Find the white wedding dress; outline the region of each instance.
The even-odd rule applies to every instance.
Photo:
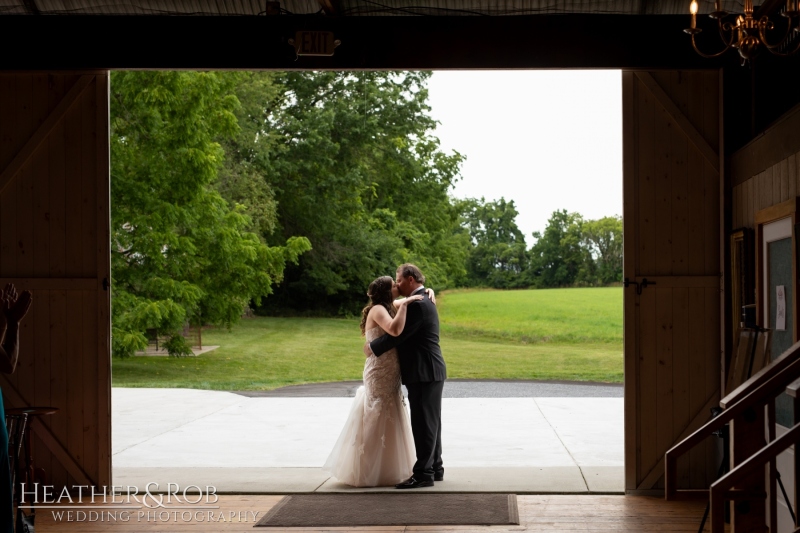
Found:
[[[415,458],[415,451],[409,416],[402,393],[399,363],[396,349],[392,349],[379,357],[371,356],[366,359],[363,375],[364,385],[358,389],[347,420],[341,433],[323,468],[339,481],[355,487],[368,487],[393,485],[411,477]],[[386,333],[381,327],[375,327],[365,332],[368,343]]]

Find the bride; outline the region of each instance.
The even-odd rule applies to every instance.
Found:
[[[358,389],[347,420],[335,445],[322,469],[342,482],[355,487],[368,487],[394,485],[408,478],[411,474],[416,458],[410,422],[401,388],[400,368],[396,350],[392,349],[380,357],[370,356],[366,360],[363,373],[364,386]],[[393,279],[387,275],[373,280],[368,289],[369,303],[362,311],[361,330],[368,343],[386,333],[398,337],[405,325],[408,303],[422,299],[421,294],[400,300],[395,300],[399,294]]]

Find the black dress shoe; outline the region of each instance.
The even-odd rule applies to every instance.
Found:
[[[444,469],[442,469],[442,470],[434,472],[434,481],[443,481],[444,473]]]
[[[424,487],[429,487],[434,486],[434,480],[421,480],[417,479],[412,476],[407,480],[401,483],[395,485],[395,489],[412,489]]]

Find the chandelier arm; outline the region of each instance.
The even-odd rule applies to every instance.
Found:
[[[731,33],[731,38],[726,44],[725,48],[719,52],[714,54],[706,54],[701,51],[698,47],[695,40],[695,34],[692,34],[691,37],[693,49],[701,56],[705,58],[710,59],[718,57],[730,50],[733,44],[734,39]],[[724,38],[722,42],[725,42]]]
[[[799,51],[800,51],[800,39],[798,39],[794,46],[793,50],[786,52],[780,52],[775,49],[771,47],[766,47],[769,52],[776,56],[783,57],[787,57],[793,55]]]
[[[770,44],[767,39],[765,30],[774,29],[774,24],[765,16],[758,21],[758,30],[761,41],[768,50],[773,51],[773,49],[779,48],[781,45],[788,37],[793,28],[791,19],[788,20],[786,31],[779,41],[775,44]]]
[[[728,22],[723,22],[721,18],[718,21],[718,28],[720,39],[724,42],[726,42],[725,33],[730,34],[730,41],[732,42],[734,35],[734,28],[732,24]]]

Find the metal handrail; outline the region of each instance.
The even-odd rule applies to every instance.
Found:
[[[731,489],[737,484],[742,482],[756,468],[763,467],[780,453],[790,446],[800,442],[800,424],[796,424],[787,433],[773,441],[734,468],[710,486],[709,493],[711,516],[711,533],[724,533],[724,504]],[[776,498],[775,490],[770,493],[770,499]]]

